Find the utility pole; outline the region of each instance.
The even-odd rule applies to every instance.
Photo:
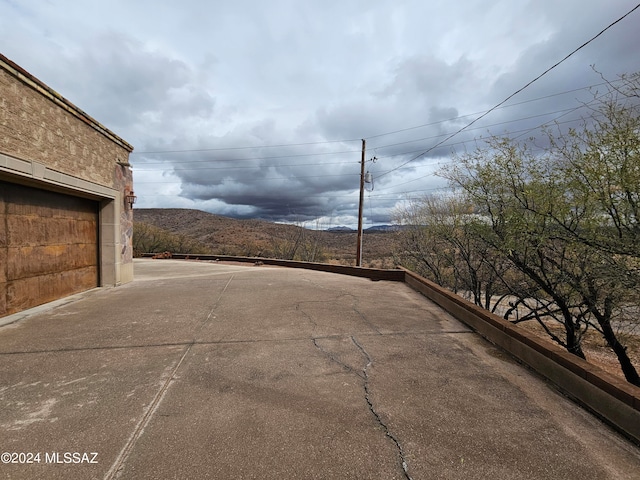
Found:
[[[365,139],[362,139],[361,169],[360,182],[359,204],[358,221],[357,246],[356,257],[356,266],[360,268],[362,261],[362,247],[363,225],[363,214],[364,192],[365,161]]]

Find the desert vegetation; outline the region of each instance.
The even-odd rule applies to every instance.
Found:
[[[297,225],[281,224],[258,220],[240,220],[191,209],[136,209],[134,216],[134,251],[136,255],[169,251],[174,253],[231,255],[272,258],[350,265],[355,265],[356,234],[352,232],[335,232],[311,229],[302,223]],[[365,233],[363,244],[363,267],[393,268],[393,253],[396,249],[397,236],[390,232]]]
[[[138,256],[144,253],[177,252],[206,254],[212,252],[209,247],[187,235],[171,232],[145,222],[134,222],[133,243],[134,256]]]
[[[501,137],[488,138],[480,147],[454,156],[449,166],[438,173],[449,180],[451,192],[409,200],[396,213],[395,222],[404,227],[395,232],[364,234],[364,266],[386,268],[402,265],[469,299],[479,306],[545,336],[582,359],[603,354],[615,360],[622,375],[632,384],[639,385],[640,339],[640,229],[638,222],[640,203],[640,74],[623,76],[603,94],[596,93],[581,127],[566,131],[548,127],[540,144]],[[165,252],[251,256],[354,265],[356,234],[308,229],[303,225],[285,225],[257,220],[238,220],[195,210],[175,209],[144,209],[135,211],[134,244],[135,254]]]
[[[581,127],[564,132],[559,129],[547,129],[545,146],[498,137],[489,138],[484,146],[456,156],[450,166],[439,173],[450,181],[453,193],[415,199],[397,212],[397,221],[409,226],[401,235],[401,245],[396,254],[397,261],[443,286],[467,296],[471,301],[515,323],[533,323],[553,340],[573,354],[585,359],[584,341],[595,333],[614,354],[626,380],[640,386],[637,351],[629,348],[638,339],[640,303],[638,291],[640,278],[640,117],[638,113],[640,75],[623,76],[602,95],[595,95],[590,112]]]

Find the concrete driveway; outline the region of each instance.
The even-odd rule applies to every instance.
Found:
[[[0,452],[4,452],[0,478],[21,479],[606,479],[640,479],[640,449],[624,439],[406,285],[299,269],[146,259],[135,261],[136,281],[117,288],[99,289],[41,308],[0,329]]]

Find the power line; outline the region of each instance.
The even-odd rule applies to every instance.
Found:
[[[512,123],[526,119],[549,115],[555,113],[565,112],[551,121],[558,125],[562,125],[576,122],[582,119],[572,119],[561,122],[557,122],[558,119],[568,114],[587,107],[589,105],[582,105],[571,109],[526,117],[508,122],[502,122],[492,125],[476,128],[486,128],[490,126]],[[257,169],[261,166],[251,166],[243,165],[241,166],[217,166],[197,168],[180,168],[179,172],[192,171],[217,170],[236,170]],[[262,166],[268,168],[321,166],[330,165],[344,165],[348,162],[331,162],[327,163],[280,164]],[[311,178],[326,176],[333,176],[337,177],[348,176],[357,176],[357,174],[338,174],[334,175],[322,175],[270,177],[263,178],[268,179],[284,178],[288,179]],[[532,128],[527,128],[520,130],[509,131],[509,135],[521,134],[520,136],[543,127],[552,122],[547,122]],[[416,150],[392,155],[376,157],[379,159],[396,157],[414,153],[422,150]],[[447,144],[449,146],[463,145],[467,143],[476,141],[476,139],[469,139]],[[135,184],[155,183],[156,184],[174,184],[179,182],[173,181],[164,181],[149,182],[139,181]],[[404,164],[376,176],[377,179],[389,172],[413,167],[408,167]],[[424,178],[432,174],[428,174],[403,183],[385,188],[387,189],[392,188]],[[150,169],[136,168],[136,171],[152,172],[156,172],[156,169]],[[435,138],[448,134],[443,134],[429,138]],[[437,165],[443,165],[450,162],[442,162]]]
[[[499,103],[457,131],[435,145],[397,167],[398,168],[410,163],[438,147],[455,136],[464,131],[477,122],[504,104],[509,100],[524,90],[579,51],[586,46],[599,37],[608,30],[628,16],[640,7],[640,3],[627,13],[610,24],[594,36],[578,47],[559,61],[550,67]],[[395,171],[395,169],[387,172],[384,175]]]
[[[562,113],[550,121],[540,124],[535,127],[512,131],[507,132],[507,137],[512,140],[519,138],[526,134],[546,127],[552,124],[558,126],[574,123],[580,121],[584,121],[584,118],[572,119],[560,122],[559,119],[565,116],[584,108],[590,108],[591,104],[599,102],[603,98],[607,96],[608,91],[598,96],[595,96],[592,101],[567,110],[562,110],[552,113]],[[432,174],[427,174],[402,183],[385,188],[393,188],[404,185],[411,182],[425,178]],[[465,140],[447,144],[449,146],[463,145],[469,142],[477,141],[474,139],[472,140]],[[590,119],[595,120],[605,116],[603,113],[591,112]],[[389,171],[377,176],[377,178],[387,173],[404,168],[404,164]],[[406,152],[403,154],[399,154],[385,157],[383,156],[378,158],[390,158],[416,152]],[[452,158],[446,161],[435,163],[441,166],[447,164],[452,163]],[[630,108],[634,110],[640,109],[640,105],[632,105]]]
[[[319,156],[327,156],[359,153],[361,150],[351,150],[347,151],[323,152],[289,155],[284,155],[220,159],[178,160],[172,159],[170,164],[191,164],[216,162],[216,163],[274,159]],[[563,95],[607,84],[607,82],[600,83],[535,98],[501,107],[507,108]],[[586,107],[582,105],[577,107],[534,115],[483,126],[475,128],[486,128],[523,121],[528,119],[561,113]],[[444,133],[442,134],[405,141],[377,146],[374,149],[380,149],[442,137],[451,134]],[[270,167],[324,166],[329,165],[338,165],[350,163],[350,161],[342,162],[305,163],[297,164],[284,164],[268,165]],[[449,121],[469,117],[478,113],[474,113],[419,126],[396,131],[390,133],[395,133],[444,123]],[[187,170],[244,169],[258,168],[254,166],[234,166],[225,167],[214,167],[190,168]],[[378,155],[378,159],[395,157],[414,153],[419,150],[384,156]],[[166,162],[143,162],[141,166],[160,165],[166,165]],[[148,169],[136,167],[136,171],[155,171],[155,169]],[[199,152],[201,150],[184,150],[179,153]],[[237,147],[245,149],[256,148],[258,147]],[[380,134],[379,137],[388,134]]]
[[[337,143],[347,143],[361,141],[358,139],[345,140],[333,140],[318,142],[312,142],[281,144],[228,147],[205,148],[199,149],[160,150],[150,151],[135,151],[131,154],[143,155],[141,154],[165,154],[188,153],[199,153],[219,151],[246,150],[265,148],[282,148],[287,147],[319,145]],[[404,132],[417,129],[462,119],[487,112],[486,110],[481,112],[475,112],[425,124],[410,127],[366,137],[367,140]],[[506,105],[498,108],[509,108],[521,105],[551,98],[589,89],[607,84],[607,82],[599,83],[552,94]],[[217,161],[233,161],[252,160],[276,158],[286,158],[310,156],[355,153],[361,152],[359,150],[346,151],[279,156],[216,160]],[[207,162],[211,160],[187,160],[184,162]],[[162,164],[165,162],[145,162],[145,165],[158,164]],[[395,145],[397,144],[375,146],[376,149]],[[178,163],[178,160],[172,160],[172,163]]]
[[[268,156],[237,158],[238,159],[217,159],[213,160],[209,159],[199,160],[171,160],[171,164],[194,163],[205,163],[214,161],[217,162],[236,162],[240,161],[263,160],[286,158],[311,157],[312,156],[321,156],[340,155],[360,152],[360,150],[351,150],[349,151],[327,152],[306,153],[304,154]],[[165,165],[167,162],[144,162],[140,165]],[[187,153],[186,150],[180,153]]]
[[[550,121],[533,128],[510,132],[509,131],[509,136],[512,140],[520,137],[535,130],[540,129],[550,124]],[[582,105],[555,118],[552,122],[556,125],[561,125],[573,123],[582,119],[566,120],[562,122],[558,122],[557,120],[570,113],[589,106],[588,104],[586,105]],[[402,183],[386,187],[386,189],[390,189],[405,185],[432,175],[432,172],[418,177],[417,177]],[[449,160],[434,163],[435,166],[443,166],[452,163],[453,159],[447,159]],[[448,144],[448,146],[452,146],[465,144],[471,141],[476,141],[474,140],[464,140],[459,142]],[[601,114],[592,114],[591,118],[596,119],[599,117],[603,117],[605,115],[600,113]],[[404,164],[393,170],[394,171],[404,168]],[[606,95],[606,93],[593,100],[596,101]],[[512,136],[515,134],[519,134],[520,135]],[[381,174],[376,177],[380,178]]]
[[[433,175],[432,172],[418,177],[417,177],[399,184],[388,186],[384,189],[391,189],[411,183]],[[521,136],[534,130],[541,128],[549,123],[530,129],[531,128],[509,132],[510,135],[517,134]],[[412,168],[410,167],[406,167],[406,163],[405,163],[393,169],[376,176],[377,180],[382,176],[388,173],[406,168]],[[467,143],[476,141],[476,138],[471,140],[464,140],[446,145],[449,146],[463,145]],[[433,163],[432,166],[443,166],[452,162],[452,160],[446,160]],[[563,122],[554,122],[558,125],[577,122],[580,119],[574,119],[572,120],[567,120]]]
[[[545,114],[541,114],[523,118],[507,122],[501,122],[494,124],[475,128],[470,130],[482,129],[494,126],[512,123],[528,119],[550,115],[556,113],[561,113],[563,114],[550,121],[540,124],[535,127],[518,130],[508,131],[508,135],[520,134],[520,136],[546,126],[553,122],[559,125],[578,122],[582,120],[582,118],[567,120],[561,122],[557,122],[558,119],[583,108],[585,108],[589,105],[581,105],[581,106],[570,109],[553,112]],[[376,157],[379,159],[400,157],[422,151],[421,149],[419,150],[409,151],[391,155]],[[448,143],[444,146],[450,147],[476,141],[478,139],[472,139],[462,140],[452,143]],[[392,172],[404,168],[409,161],[402,164],[378,175],[377,178]],[[445,133],[431,137],[429,138],[436,138],[449,135]]]
[[[420,125],[383,133],[364,138],[367,140],[404,132],[429,126],[433,126],[443,123],[462,119],[485,113],[488,111],[481,111],[458,116],[447,119]],[[518,106],[567,94],[590,89],[607,84],[607,81],[595,84],[586,86],[565,91],[547,95],[502,106],[494,109],[503,109]],[[383,148],[389,145],[383,145],[381,146],[377,146],[374,148]],[[612,82],[615,83],[620,80]]]
[[[398,198],[399,195],[403,195],[428,191],[445,190],[452,188],[448,186],[440,186],[438,187],[433,187],[422,189],[399,192],[392,194],[369,194],[369,198],[388,199],[392,200]],[[331,198],[352,198],[358,195],[358,191],[347,194],[331,194]],[[177,194],[145,194],[144,197],[154,198],[159,197],[173,197],[180,196]],[[305,198],[319,198],[326,199],[327,195],[326,194],[320,195],[312,195],[305,195]]]
[[[608,93],[604,93],[596,97],[590,102],[568,109],[525,117],[514,120],[478,127],[476,129],[518,122],[524,120],[560,113],[554,119],[531,128],[509,131],[508,136],[514,140],[526,134],[552,124],[560,126],[577,122],[584,118],[571,119],[559,122],[560,118],[584,108],[589,108],[591,104],[597,102]],[[313,166],[344,165],[349,162],[325,162],[321,163],[281,164],[261,166],[236,165],[232,166],[216,166],[197,168],[182,168],[178,171],[227,170],[234,170],[264,168],[278,168],[285,167],[292,168]],[[345,174],[268,177],[262,178],[266,180],[287,179],[291,180],[295,179],[329,177],[357,176],[357,174],[350,174]],[[387,190],[413,182],[433,175],[430,173],[402,183],[386,187]],[[418,150],[385,156],[379,156],[377,159],[392,158],[414,153],[422,150]],[[406,163],[375,176],[378,178],[390,172],[414,167],[407,167]],[[177,181],[162,181],[148,182],[140,181],[136,184],[177,184]],[[477,141],[475,138],[446,144],[451,147]],[[448,160],[432,164],[441,166],[449,163],[453,160]],[[590,118],[598,118],[603,114],[592,113]],[[156,169],[139,169],[135,171],[143,171],[152,172]],[[441,134],[430,138],[435,138],[447,135]]]
[[[378,176],[378,178],[398,170],[445,143],[462,132],[468,129],[477,122],[488,115],[495,110],[501,107],[512,98],[521,92],[599,37],[615,25],[624,19],[640,7],[638,3],[634,8],[618,19],[610,24],[594,36],[529,82],[499,103],[476,118],[455,132],[449,135],[435,145],[400,165]],[[265,148],[317,145],[335,143],[346,143],[360,141],[360,139],[353,139],[349,140],[342,140],[319,142],[311,142],[292,144],[269,145],[237,147],[205,149],[175,150],[171,151],[152,151],[134,152],[138,154],[152,154],[198,152],[236,150]],[[435,123],[395,131],[377,135],[367,138],[375,138],[435,124],[443,122],[433,122]],[[294,177],[290,178],[312,178],[325,177],[324,176]],[[291,157],[311,155],[327,155],[327,153],[321,154],[294,155]],[[395,186],[390,188],[397,187],[419,179],[419,178]],[[284,158],[281,156],[272,158]],[[343,153],[354,153],[352,151]],[[328,176],[338,176],[336,175],[325,175]]]
[[[566,113],[570,113],[586,106],[583,105],[579,107],[573,107],[561,110],[522,117],[515,119],[477,127],[474,129],[467,129],[467,131],[472,130],[483,129],[497,126],[510,124],[532,119],[565,112]],[[406,144],[451,135],[447,133],[440,134],[402,142],[376,147],[376,149],[379,149]],[[402,154],[397,154],[385,156],[377,155],[378,159],[393,157],[401,155],[406,155],[406,153]]]
[[[180,168],[179,171],[206,170],[232,170],[249,169],[272,168],[280,168],[284,167],[291,168],[315,166],[340,165],[345,165],[345,162],[324,162],[322,163],[311,163],[289,164],[278,164],[258,166],[254,165],[245,165],[223,166],[210,166],[187,168]],[[158,169],[152,169],[136,168],[136,172],[146,171],[147,172],[156,172]]]
[[[352,176],[361,176],[358,174],[336,174],[316,175],[294,176],[268,177],[264,177],[259,180],[295,180],[300,179],[319,178],[334,177],[338,177],[342,178]],[[136,184],[181,184],[184,182],[177,180],[172,181],[144,181],[136,182]]]
[[[190,170],[226,170],[247,169],[266,168],[295,167],[321,166],[332,165],[345,165],[355,161],[349,161],[312,163],[257,165],[210,166],[187,168],[180,168],[181,171]],[[263,160],[279,158],[291,158],[355,153],[359,151],[342,151],[344,152],[319,153],[296,155],[289,155],[266,157],[257,157],[234,159],[216,159],[215,163],[244,161],[253,160]],[[581,106],[563,110],[522,117],[516,119],[478,127],[475,129],[485,128],[514,123],[564,112],[569,113],[581,108],[585,108],[585,104]],[[448,135],[446,132],[442,134],[391,144],[375,148],[380,149],[442,137]],[[207,163],[211,163],[211,160],[187,160],[185,161],[171,161],[172,165],[176,165]],[[415,153],[415,151],[389,155],[378,155],[377,159],[390,158]],[[152,165],[166,165],[166,162],[146,162],[141,164],[145,166]],[[136,168],[136,171],[157,171],[154,169]]]
[[[362,140],[358,139],[348,139],[346,140],[333,140],[317,142],[294,143],[288,144],[281,144],[261,145],[234,147],[222,147],[214,148],[192,149],[166,150],[132,152],[136,154],[157,154],[180,153],[205,152],[214,151],[239,150],[263,148],[289,147],[300,146],[318,145],[336,143],[348,143]]]

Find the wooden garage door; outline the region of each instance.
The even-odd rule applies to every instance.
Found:
[[[98,286],[98,203],[91,200],[0,181],[0,316],[10,314]]]

